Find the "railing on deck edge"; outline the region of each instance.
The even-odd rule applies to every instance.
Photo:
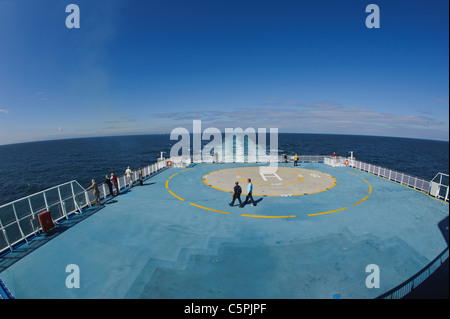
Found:
[[[326,157],[324,161],[325,164],[335,166],[349,166],[367,172],[376,176],[384,178],[423,192],[443,201],[449,202],[449,192],[448,175],[443,173],[438,173],[432,181],[428,181],[421,178],[371,164],[355,160],[354,158],[340,157]]]
[[[447,202],[449,201],[449,175],[442,173],[438,173],[430,182],[423,179],[396,171],[371,164],[358,161],[353,158],[331,157],[326,157],[323,163],[333,166],[349,166],[369,173],[401,184],[423,192],[440,200]],[[381,295],[376,299],[400,299],[406,296],[422,283],[429,278],[434,271],[442,265],[444,261],[448,259],[449,255],[449,247],[447,246],[434,260],[412,277],[407,280],[396,287]]]
[[[402,299],[410,293],[422,283],[428,279],[434,272],[436,270],[449,258],[449,248],[447,247],[432,261],[425,267],[411,278],[394,288],[376,298],[377,299]]]
[[[42,191],[0,206],[0,255],[10,251],[14,251],[15,247],[27,242],[32,238],[38,235],[42,229],[39,221],[37,217],[41,212],[50,211],[53,221],[57,223],[61,220],[67,219],[72,215],[81,212],[84,208],[92,206],[95,201],[95,197],[92,190],[87,191],[76,181],[74,180],[63,184],[58,185]],[[145,179],[167,166],[168,159],[163,159],[155,163],[142,168],[142,178]],[[100,192],[100,200],[104,201],[110,197],[109,189],[105,183],[98,183],[98,187]],[[127,181],[126,176],[123,175],[117,178],[120,191],[130,186]],[[132,172],[132,182],[134,183],[139,180],[139,172],[136,170]]]

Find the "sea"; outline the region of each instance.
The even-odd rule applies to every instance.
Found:
[[[105,176],[110,174],[123,175],[128,165],[133,170],[156,162],[163,151],[168,158],[172,146],[179,141],[170,139],[170,134],[160,134],[156,135],[145,135],[81,138],[23,143],[0,146],[0,206],[13,201],[46,189],[75,179],[84,187],[90,186],[92,178],[102,183]],[[356,159],[365,162],[402,172],[428,180],[433,179],[438,172],[449,174],[449,142],[419,139],[348,135],[312,134],[300,134],[278,133],[278,151],[280,155],[286,153],[290,155],[331,155],[335,153],[341,156],[350,156],[351,150]],[[204,146],[211,141],[207,140],[202,142]]]

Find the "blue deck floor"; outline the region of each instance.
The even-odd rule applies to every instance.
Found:
[[[34,240],[34,246],[41,240],[46,241],[7,267],[4,265],[21,254],[20,249],[0,260],[1,277],[16,298],[279,298],[331,298],[337,294],[344,298],[374,298],[403,282],[424,267],[448,245],[445,236],[438,227],[438,223],[447,217],[449,212],[448,204],[434,199],[425,194],[390,181],[350,168],[334,168],[320,164],[302,164],[302,168],[317,170],[330,174],[336,179],[336,186],[326,191],[310,195],[287,197],[254,197],[258,202],[256,208],[249,205],[243,208],[227,206],[232,196],[202,183],[202,177],[209,172],[231,166],[231,164],[200,164],[191,169],[171,168],[145,181],[144,186],[136,186],[98,208],[92,208],[84,214],[84,218],[48,240],[43,236]],[[365,267],[370,264],[377,264],[380,270],[380,288],[367,288],[365,283],[368,275]],[[74,263],[80,268],[80,288],[67,288],[65,283],[68,274],[65,267]]]

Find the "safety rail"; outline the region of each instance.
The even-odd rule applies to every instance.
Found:
[[[449,179],[447,174],[442,173],[438,173],[432,181],[428,181],[424,179],[394,170],[356,160],[352,157],[326,157],[324,161],[325,164],[336,167],[349,166],[389,180],[400,184],[426,193],[438,199],[448,202],[449,200]]]
[[[447,174],[442,173],[438,173],[432,180],[430,183],[430,187],[429,194],[437,198],[448,202],[449,200],[449,175]]]
[[[8,251],[14,251],[15,247],[23,243],[27,243],[32,238],[38,235],[42,230],[38,217],[39,214],[47,211],[51,212],[52,220],[57,223],[63,219],[68,219],[72,215],[80,212],[84,209],[91,206],[97,201],[92,189],[88,191],[80,185],[77,181],[73,180],[50,188],[14,201],[0,206],[0,256]],[[155,163],[142,168],[142,178],[145,179],[167,166],[168,160],[164,158]],[[110,195],[109,190],[106,183],[98,183],[100,201],[103,202],[109,199]],[[119,192],[131,186],[125,174],[117,177]],[[139,169],[132,171],[132,183],[139,181]]]
[[[142,178],[145,179],[149,177],[153,174],[159,171],[163,168],[168,166],[167,163],[170,162],[170,159],[161,158],[157,162],[141,168],[142,172]],[[121,175],[117,176],[118,186],[119,192],[135,184],[140,179],[139,174],[139,169],[137,169],[132,171],[131,176],[131,185],[127,178],[126,174]],[[99,197],[100,201],[106,200],[111,194],[107,185],[104,181],[100,183],[97,183],[100,192]],[[92,206],[92,203],[95,203],[96,198],[92,189],[87,192],[88,202],[88,206]],[[113,187],[113,193],[114,191],[114,185]]]
[[[14,251],[14,246],[22,242],[28,242],[29,238],[37,235],[41,228],[38,218],[39,214],[46,211],[51,211],[52,218],[56,223],[62,219],[68,219],[71,215],[89,205],[85,190],[77,181],[73,180],[53,187],[0,206],[0,254],[7,250]]]
[[[410,293],[422,283],[428,279],[449,257],[449,248],[447,247],[432,261],[426,266],[421,270],[409,279],[396,287],[381,295],[375,299],[402,299]]]

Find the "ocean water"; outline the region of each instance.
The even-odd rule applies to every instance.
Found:
[[[84,138],[38,142],[17,144],[0,146],[0,205],[75,179],[84,187],[88,187],[92,178],[100,182],[104,181],[104,175],[112,173],[122,176],[129,165],[133,170],[155,162],[163,150],[168,158],[171,148],[177,141],[170,141],[170,135],[150,135]],[[392,169],[429,180],[433,178],[438,172],[449,173],[449,142],[386,137],[313,134],[286,134],[280,133],[278,137],[279,153],[306,155],[330,155],[335,152],[342,156],[349,156],[349,152],[353,150],[355,159]],[[211,141],[202,141],[204,145]],[[267,147],[270,142],[267,137]]]

